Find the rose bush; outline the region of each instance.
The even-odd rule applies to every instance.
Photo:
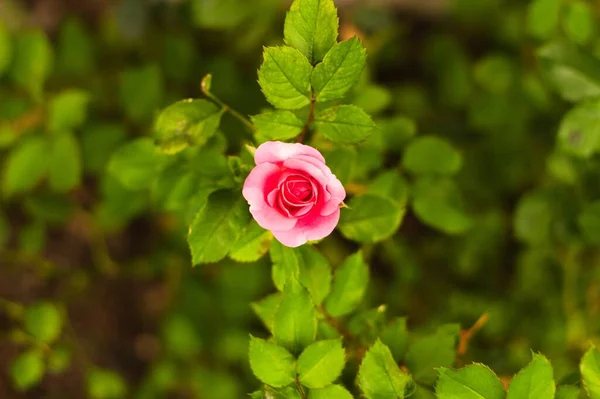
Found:
[[[341,183],[328,167],[321,153],[312,147],[298,143],[293,144],[274,141],[264,143],[257,148],[254,158],[256,165],[244,182],[243,195],[250,205],[250,212],[260,226],[271,231],[276,239],[288,247],[296,247],[312,240],[318,240],[327,236],[333,231],[339,220],[340,214],[340,206],[346,195],[344,188]]]

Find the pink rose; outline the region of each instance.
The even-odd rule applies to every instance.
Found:
[[[325,160],[319,151],[307,145],[278,142],[266,142],[258,147],[254,155],[256,166],[244,182],[243,195],[250,205],[250,212],[261,227],[271,231],[277,240],[289,247],[297,247],[311,240],[316,240],[326,237],[333,231],[339,220],[340,214],[340,206],[346,195],[345,191],[341,183],[326,165]]]

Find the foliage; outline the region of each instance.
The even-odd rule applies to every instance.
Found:
[[[41,25],[26,1],[0,1],[0,266],[0,324],[7,326],[0,358],[8,383],[0,376],[0,398],[53,396],[99,398],[245,398],[329,399],[447,399],[600,399],[600,184],[600,37],[598,9],[585,0],[479,1],[449,0],[438,16],[398,10],[386,2],[335,2],[331,0],[294,0],[284,15],[279,0],[210,0],[98,2],[98,9],[88,15],[84,4]],[[346,190],[339,223],[330,237],[295,248],[285,247],[252,218],[241,189],[253,167],[256,148],[267,141],[301,142],[318,150]]]

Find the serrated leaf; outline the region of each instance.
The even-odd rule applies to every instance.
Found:
[[[580,388],[575,386],[561,386],[557,388],[556,396],[555,399],[579,399],[580,397]]]
[[[87,117],[87,108],[90,101],[90,95],[85,91],[77,89],[70,89],[62,92],[53,98],[50,104],[49,112],[48,129],[52,132],[63,132],[70,131],[81,126],[85,121]]]
[[[51,147],[49,177],[48,181],[51,189],[56,192],[67,192],[80,184],[82,172],[81,154],[78,142],[72,134],[68,133],[63,133],[54,137]]]
[[[354,399],[350,392],[340,385],[331,385],[325,388],[317,389],[311,389],[308,395],[308,399]]]
[[[291,277],[284,286],[281,302],[276,312],[273,327],[273,334],[277,342],[281,345],[285,347],[293,353],[299,353],[307,346],[313,342],[316,336],[317,322],[315,306],[308,291],[295,277]]]
[[[456,346],[460,329],[458,325],[451,324],[442,326],[434,333],[420,338],[410,344],[406,357],[406,365],[416,380],[423,383],[431,385],[435,382],[436,376],[435,368],[442,367],[449,367],[454,363],[456,356]]]
[[[574,102],[583,100],[589,98],[595,98],[600,96],[600,61],[589,54],[584,52],[574,45],[574,44],[562,41],[555,41],[539,49],[537,53],[542,69],[549,80],[564,99]]]
[[[14,387],[19,391],[23,392],[28,390],[39,383],[43,378],[45,370],[43,355],[37,350],[33,349],[21,354],[13,360],[9,367],[9,374],[13,382]]]
[[[308,346],[298,358],[297,367],[297,371],[299,380],[303,385],[312,389],[321,388],[328,386],[340,376],[345,364],[345,352],[340,339],[319,341]]]
[[[202,146],[215,134],[219,126],[223,110],[211,102],[203,99],[191,99],[177,102],[164,109],[159,115],[154,126],[155,137],[158,145],[164,153],[173,154],[185,149],[188,145]]]
[[[268,47],[264,49],[264,60],[258,72],[259,83],[266,98],[275,108],[288,109],[295,109],[300,108],[310,103],[310,80],[312,68],[308,61],[298,50],[285,46],[278,47]]]
[[[327,259],[314,248],[307,245],[296,248],[286,247],[277,241],[273,241],[270,250],[270,255],[273,262],[272,272],[272,276],[275,286],[281,291],[288,279],[292,276],[296,278],[308,289],[315,304],[320,305],[324,299],[329,294],[331,287],[331,268]]]
[[[374,178],[368,188],[367,193],[370,194],[382,196],[391,200],[401,207],[405,207],[409,197],[409,189],[408,184],[404,178],[400,174],[397,170],[389,170],[383,172]]]
[[[449,142],[441,138],[434,136],[422,136],[411,141],[405,151],[402,163],[404,168],[417,175],[439,175],[450,176],[455,174],[460,170],[462,163],[462,159],[460,155],[452,146]]]
[[[291,111],[280,110],[278,111],[272,111],[250,117],[258,131],[257,133],[263,137],[270,140],[287,140],[295,137],[301,133],[304,127],[305,123],[301,120]]]
[[[250,222],[250,216],[247,208],[247,204],[239,192],[227,190],[219,190],[209,196],[206,204],[199,211],[191,224],[188,239],[192,257],[193,265],[217,262],[225,257],[239,238],[243,228]]]
[[[334,100],[343,98],[346,94],[356,83],[359,79],[366,64],[366,51],[360,41],[356,36],[348,40],[335,44],[327,54],[321,63],[316,66],[312,74],[312,86],[316,93],[316,100],[322,102]]]
[[[557,138],[559,146],[568,153],[575,155],[579,157],[588,158],[600,151],[600,101],[583,102],[565,114],[561,122]]]
[[[343,264],[336,270],[332,288],[330,295],[326,298],[325,307],[328,313],[336,318],[350,313],[356,309],[362,300],[369,282],[369,270],[368,266],[364,261],[360,252],[357,252],[347,258]]]
[[[299,50],[310,62],[314,64],[322,59],[336,42],[338,34],[338,23],[337,12],[333,0],[294,0],[286,16],[284,27],[284,37],[286,44]]]
[[[51,343],[57,339],[61,333],[63,321],[60,312],[56,306],[49,302],[39,302],[27,308],[25,314],[25,328],[28,333],[37,340],[46,343]]]
[[[421,178],[416,181],[411,192],[413,200],[412,205],[413,210],[418,218],[424,223],[447,234],[455,235],[465,233],[472,225],[472,220],[463,210],[462,196],[455,182],[449,179]]]
[[[19,86],[27,89],[33,97],[38,98],[41,96],[44,83],[46,79],[50,75],[53,65],[53,58],[52,47],[46,35],[40,30],[33,30],[33,31],[22,33],[16,37],[14,48],[14,54],[11,69],[11,76],[14,82]]]
[[[284,348],[273,343],[252,336],[250,337],[249,354],[250,365],[254,374],[258,379],[267,384],[274,387],[283,387],[293,382],[296,375],[296,363],[294,357]]]
[[[262,228],[253,220],[251,220],[249,225],[245,228],[237,242],[233,246],[229,255],[230,258],[238,262],[252,262],[256,261],[269,251],[270,246],[273,239],[272,233]]]
[[[296,386],[288,386],[287,387],[279,388],[265,387],[265,394],[264,399],[303,399]]]
[[[317,114],[315,117],[314,123],[317,130],[333,142],[344,144],[354,144],[366,140],[376,127],[370,116],[361,109],[353,105],[340,105],[325,110]]]
[[[438,370],[439,376],[436,386],[436,394],[438,399],[503,399],[505,395],[503,384],[491,369],[481,364],[473,364],[457,370],[453,370],[448,368],[441,368]]]
[[[591,399],[596,399],[600,398],[600,351],[595,347],[591,347],[585,354],[582,359],[580,365],[580,370],[584,386]]]
[[[132,190],[139,190],[148,187],[150,182],[154,180],[166,160],[165,156],[159,153],[151,138],[141,138],[129,142],[118,148],[112,155],[108,164],[108,172],[118,180],[124,186]]]
[[[399,363],[403,361],[408,348],[409,340],[409,335],[406,326],[406,318],[396,318],[389,324],[385,328],[380,335],[380,340],[389,347],[394,359]]]
[[[276,312],[281,302],[282,296],[281,292],[277,292],[266,297],[261,300],[251,303],[251,307],[261,320],[268,329],[268,330],[272,332]]]
[[[385,239],[394,234],[399,227],[405,212],[405,208],[397,203],[388,198],[379,195],[369,194],[365,194],[352,198],[348,203],[348,209],[342,210],[340,221],[338,227],[343,235],[349,239],[360,242],[377,242]]]
[[[411,378],[400,370],[398,366],[395,362],[388,347],[383,344],[378,339],[373,346],[369,349],[363,359],[359,369],[358,378],[359,385],[363,393],[367,399],[390,399],[397,398],[401,399],[405,397],[405,392],[408,386],[411,385]]]
[[[547,359],[543,355],[533,354],[533,360],[514,377],[509,386],[507,395],[507,399],[553,399],[556,391],[552,367]]]
[[[539,39],[548,39],[554,34],[557,28],[560,10],[560,0],[533,0],[529,5],[527,13],[527,27],[530,34]]]

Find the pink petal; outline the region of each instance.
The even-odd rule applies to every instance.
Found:
[[[289,247],[296,247],[304,244],[308,241],[317,240],[321,239],[329,235],[335,228],[339,221],[340,213],[339,209],[335,212],[326,216],[312,213],[298,220],[297,224],[291,229],[283,231],[272,231],[275,238],[283,244]]]
[[[266,201],[266,194],[272,186],[276,184],[280,169],[278,166],[270,163],[264,163],[255,167],[247,177],[242,192],[243,196],[248,202],[250,206],[250,211],[254,218],[261,227],[270,230],[288,230],[295,226],[297,219],[292,219],[283,215],[276,209],[270,206]]]
[[[324,163],[325,160],[319,151],[312,147],[298,143],[287,143],[276,141],[271,141],[261,144],[256,150],[254,158],[257,165],[267,162],[276,163],[284,162],[285,160],[298,155],[304,155],[312,157]]]
[[[325,202],[322,208],[320,213],[324,216],[328,215],[332,213],[337,209],[339,210],[339,206],[341,202],[345,199],[346,195],[345,189],[339,180],[333,175],[332,175],[327,185],[327,190],[331,195],[329,199]]]

